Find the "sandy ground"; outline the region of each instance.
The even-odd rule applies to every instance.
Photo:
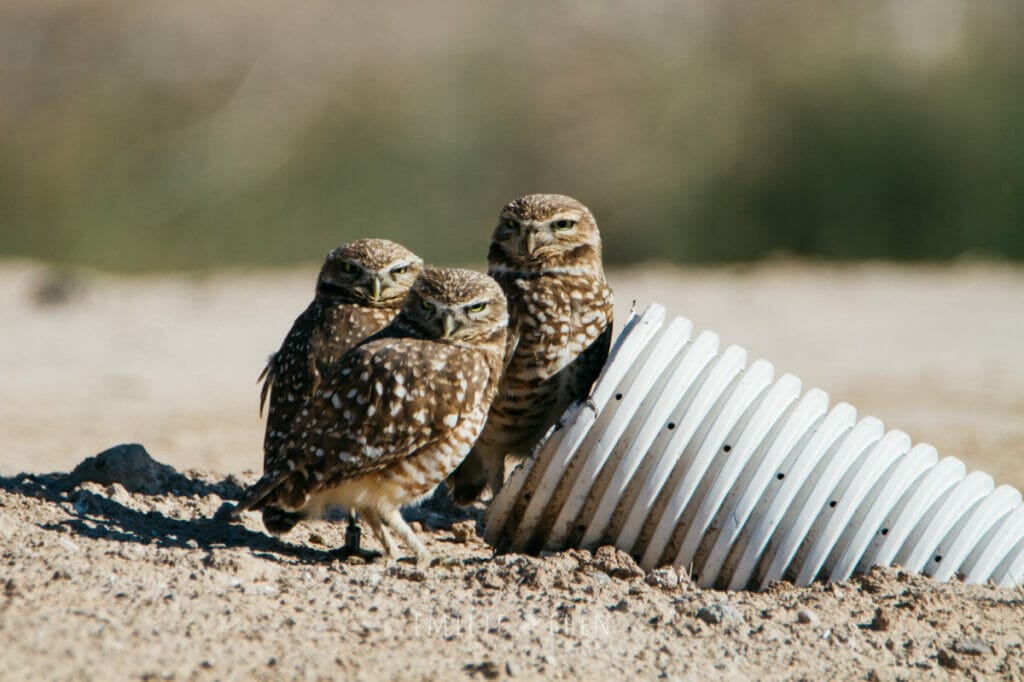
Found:
[[[233,528],[207,519],[253,477],[261,455],[255,376],[311,293],[316,268],[133,278],[55,273],[31,263],[0,262],[0,640],[8,644],[0,678],[288,679],[293,678],[404,679],[426,677],[612,677],[925,678],[955,675],[1024,679],[1024,596],[1021,591],[939,584],[891,569],[836,586],[779,587],[765,594],[704,592],[673,570],[644,575],[625,557],[609,552],[494,558],[477,536],[480,508],[467,515],[413,511],[440,563],[422,573],[405,564],[386,568],[374,555],[348,557],[333,549],[341,545],[342,525],[321,520],[278,541],[263,534],[256,518]],[[993,475],[997,482],[1024,487],[1024,269],[976,263],[944,267],[846,266],[775,263],[748,268],[675,270],[659,268],[613,273],[619,317],[654,300],[762,358],[860,409]],[[121,442],[141,442],[155,459],[177,467],[157,487],[136,491],[43,472],[69,471],[86,457]]]

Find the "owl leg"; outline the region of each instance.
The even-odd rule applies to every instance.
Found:
[[[387,530],[379,513],[372,509],[362,510],[361,516],[367,523],[370,527],[371,531],[382,547],[385,559],[387,563],[394,562],[397,558],[399,550],[393,539]]]
[[[348,513],[346,530],[345,535],[345,550],[352,555],[360,553],[361,537],[361,531],[358,520],[358,517],[355,511],[349,509]]]
[[[416,564],[418,568],[428,568],[433,560],[433,557],[422,542],[411,528],[405,521],[401,514],[399,509],[395,509],[384,517],[385,522],[394,529],[406,544],[414,551],[416,559]]]

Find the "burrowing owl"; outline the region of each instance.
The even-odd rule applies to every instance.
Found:
[[[264,441],[264,469],[275,458],[282,445],[293,435],[291,430],[296,417],[317,388],[326,369],[357,343],[382,329],[397,313],[412,283],[424,266],[421,259],[401,245],[384,239],[362,239],[341,246],[328,253],[318,277],[314,299],[295,321],[278,352],[272,354],[260,378],[264,380],[260,398],[261,411],[269,393],[269,409]],[[276,508],[266,508],[263,514],[264,525],[272,532],[287,532],[299,519]],[[350,543],[358,545],[357,526],[350,525]]]
[[[392,527],[415,552],[419,564],[429,563],[429,553],[401,517],[399,508],[428,494],[465,457],[482,429],[502,371],[508,320],[505,297],[497,283],[486,275],[465,270],[428,268],[416,279],[397,317],[386,328],[355,347],[324,372],[319,385],[288,430],[292,435],[267,464],[264,476],[247,491],[231,515],[250,509],[277,508],[303,518],[316,517],[326,506],[339,505],[358,512],[371,528],[389,558],[398,551],[384,525]]]
[[[486,484],[495,494],[503,483],[505,455],[524,458],[570,403],[586,397],[608,355],[612,331],[613,299],[603,273],[599,232],[593,214],[577,200],[561,195],[539,194],[516,199],[503,208],[488,251],[489,273],[499,282],[508,300],[510,321],[506,369],[485,428],[475,448],[447,482],[457,503],[466,505],[476,499]]]

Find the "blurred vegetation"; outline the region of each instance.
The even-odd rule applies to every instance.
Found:
[[[520,3],[312,2],[297,5],[259,0],[158,3],[11,0],[0,7],[0,252],[127,271],[314,261],[339,242],[370,234],[397,239],[436,263],[481,261],[498,208],[523,192],[571,193],[592,207],[603,230],[607,260],[618,263],[654,258],[681,262],[747,260],[778,252],[839,258],[945,259],[968,253],[1024,259],[1024,3],[892,0],[888,2]]]

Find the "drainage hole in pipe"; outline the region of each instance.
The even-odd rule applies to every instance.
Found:
[[[776,478],[781,481],[782,480],[784,480],[785,476],[785,474],[781,472],[779,473],[778,473]]]
[[[675,423],[669,422],[667,425],[667,429],[669,430],[673,430],[675,427],[676,426]]]
[[[837,505],[837,501],[835,500],[833,500],[829,502],[829,507],[831,508],[835,508]]]
[[[615,395],[615,399],[617,400],[621,400],[624,394],[618,393]]]
[[[723,446],[723,451],[726,452],[730,452],[732,448],[732,446],[727,444]]]
[[[885,536],[888,534],[889,530],[888,528],[883,528],[880,530],[880,534],[884,536]]]

